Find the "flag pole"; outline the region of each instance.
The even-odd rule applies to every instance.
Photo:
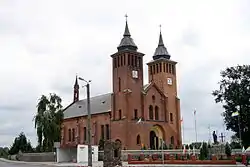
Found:
[[[182,118],[181,122],[182,126],[182,143],[184,143],[184,124],[183,115]]]
[[[195,126],[195,130],[196,140],[196,144],[197,142],[197,132],[196,119],[196,108],[194,111],[194,116]]]

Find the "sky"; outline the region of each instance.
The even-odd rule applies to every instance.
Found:
[[[250,13],[248,9],[250,1],[246,0],[188,0],[153,0],[125,0],[113,0],[99,1],[73,0],[69,1],[65,0],[0,0],[0,76],[1,80],[0,93],[0,146],[10,146],[17,135],[23,130],[34,146],[36,143],[36,133],[32,119],[36,112],[36,107],[38,100],[42,94],[57,93],[63,100],[63,106],[70,104],[73,98],[73,86],[76,74],[92,81],[91,86],[91,96],[112,92],[111,63],[110,55],[116,52],[124,31],[125,23],[125,14],[128,14],[128,23],[131,35],[138,47],[138,51],[144,53],[144,67],[145,83],[147,83],[147,68],[146,63],[151,60],[158,43],[160,24],[164,41],[172,60],[177,61],[178,95],[181,100],[181,111],[184,121],[184,143],[189,143],[196,140],[195,135],[194,116],[193,112],[196,108],[197,135],[198,141],[206,140],[210,138],[208,127],[220,133],[225,131],[221,114],[223,110],[221,104],[216,104],[211,92],[219,87],[220,71],[230,66],[249,64],[250,60],[250,46]],[[80,98],[86,98],[86,89],[81,89]],[[231,132],[226,132],[226,140],[230,139]]]

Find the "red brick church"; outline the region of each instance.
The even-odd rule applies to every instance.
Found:
[[[176,62],[170,59],[170,55],[164,45],[161,32],[160,31],[159,42],[153,56],[153,60],[147,63],[148,67],[148,76],[149,80],[147,84],[143,84],[143,60],[144,54],[138,51],[138,49],[132,38],[126,20],[125,31],[116,52],[111,55],[112,64],[113,88],[113,92],[93,97],[90,99],[91,107],[91,121],[92,145],[98,145],[100,139],[116,141],[122,143],[122,148],[130,150],[133,149],[141,149],[142,145],[150,149],[156,149],[161,148],[162,138],[168,146],[171,144],[174,148],[182,145],[180,113],[180,100],[177,95]],[[73,102],[69,106],[64,109],[64,119],[61,134],[61,147],[68,147],[73,148],[80,144],[87,144],[87,99],[79,100],[79,87],[77,78],[76,77],[74,88]]]

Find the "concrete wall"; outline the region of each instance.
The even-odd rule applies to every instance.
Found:
[[[75,148],[70,148],[72,149],[66,148],[57,148],[57,162],[71,162],[76,161],[77,157],[77,149]]]
[[[54,158],[56,158],[54,154],[54,152],[47,152],[45,153],[23,153],[19,154],[16,156],[17,160],[21,161],[32,162],[55,162],[56,159]]]

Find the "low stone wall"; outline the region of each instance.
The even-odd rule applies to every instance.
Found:
[[[138,154],[136,155],[143,154],[147,154],[151,155],[156,154],[182,154],[183,152],[183,150],[181,149],[176,149],[172,150],[122,150],[122,154],[121,159],[123,161],[127,161],[128,159],[128,154]],[[99,151],[98,156],[99,161],[103,161],[103,156],[104,152],[103,151]],[[200,154],[200,150],[199,149],[195,149],[195,153],[196,155]],[[192,152],[193,154],[193,150],[191,150]]]
[[[129,154],[128,157],[128,164],[194,164],[208,164],[225,165],[236,164],[236,160],[234,155],[225,159],[216,159],[218,158],[214,155],[212,155],[212,158],[208,160],[199,160],[198,155],[180,154],[175,155],[171,154],[157,155],[158,154],[148,155],[144,154],[136,155]],[[245,157],[244,157],[245,159],[247,158]]]
[[[22,153],[17,155],[16,158],[16,159],[20,161],[31,162],[55,162],[56,158],[56,157],[53,152],[47,152],[45,153]]]

